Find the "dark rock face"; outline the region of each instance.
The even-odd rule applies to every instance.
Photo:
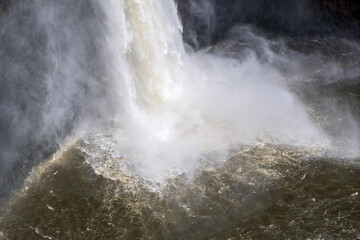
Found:
[[[0,0],[0,11],[4,11],[8,9],[10,6],[12,1],[10,0]]]
[[[206,45],[223,39],[228,31],[235,25],[240,24],[251,24],[263,30],[271,35],[302,36],[338,36],[359,39],[360,35],[360,2],[356,0],[254,0],[250,1],[244,0],[230,0],[226,1],[216,0],[178,0],[179,12],[184,25],[184,39],[190,44],[196,47],[200,45]],[[204,6],[211,5],[206,13]]]

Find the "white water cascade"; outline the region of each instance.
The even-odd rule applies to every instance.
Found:
[[[287,89],[279,72],[273,68],[260,63],[251,52],[244,61],[212,55],[203,51],[195,53],[186,53],[182,42],[180,22],[177,15],[177,8],[173,1],[161,0],[128,0],[122,1],[112,0],[96,2],[103,11],[106,28],[104,46],[107,62],[107,80],[116,83],[117,88],[113,89],[118,107],[117,121],[110,135],[116,140],[104,148],[112,148],[111,153],[127,162],[143,176],[157,177],[169,172],[191,172],[202,158],[214,156],[218,159],[226,158],[228,151],[242,145],[270,141],[277,143],[301,146],[312,146],[326,142],[325,139],[309,118],[301,102]],[[98,135],[96,139],[97,144],[104,145],[106,141]],[[92,164],[103,167],[98,158]]]

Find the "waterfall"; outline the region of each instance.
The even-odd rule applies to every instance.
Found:
[[[160,175],[168,171],[188,172],[196,167],[201,159],[226,159],[229,153],[240,146],[258,144],[263,142],[314,148],[327,147],[331,141],[323,130],[308,113],[312,109],[304,105],[295,93],[289,90],[291,74],[304,79],[300,60],[307,56],[276,53],[272,47],[281,48],[281,42],[267,40],[246,27],[236,27],[231,33],[235,39],[245,39],[245,45],[232,45],[226,42],[198,51],[193,50],[182,41],[182,27],[174,1],[125,0],[62,2],[34,0],[16,5],[1,19],[4,24],[1,35],[2,54],[3,98],[1,109],[5,114],[0,125],[10,140],[4,138],[1,153],[4,172],[9,171],[16,161],[22,162],[30,153],[29,167],[46,158],[70,136],[81,138],[86,134],[104,131],[110,132],[116,143],[114,151],[137,170],[149,176]],[[250,46],[242,51],[237,51],[244,46]],[[231,47],[232,55],[226,55]],[[351,146],[358,146],[356,140]],[[250,48],[253,43],[257,48]],[[316,61],[310,56],[309,61]]]
[[[186,172],[195,167],[201,158],[214,154],[220,159],[225,159],[229,151],[243,144],[253,144],[259,141],[274,141],[285,144],[312,146],[326,142],[324,135],[311,121],[299,99],[288,90],[280,72],[273,67],[260,62],[252,52],[243,61],[212,54],[202,51],[196,53],[186,52],[181,35],[182,28],[177,13],[177,9],[174,1],[143,1],[137,0],[113,1],[91,1],[102,14],[101,20],[105,29],[102,44],[103,59],[106,70],[106,81],[112,82],[113,101],[109,103],[117,110],[112,132],[116,135],[121,136],[116,148],[119,155],[126,159],[142,173],[148,176],[159,175],[174,169],[179,172]],[[276,56],[264,45],[265,51]]]

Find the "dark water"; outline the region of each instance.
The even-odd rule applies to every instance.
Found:
[[[264,145],[243,149],[225,162],[224,166],[200,169],[192,180],[183,175],[170,180],[157,191],[152,191],[143,179],[125,174],[118,180],[109,180],[95,174],[91,167],[84,161],[84,154],[79,150],[82,143],[78,142],[57,156],[51,161],[42,165],[32,173],[21,192],[14,195],[4,210],[0,226],[7,239],[360,239],[360,167],[358,163],[348,163],[344,160],[312,157],[312,153],[288,147]]]

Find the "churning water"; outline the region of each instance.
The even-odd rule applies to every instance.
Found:
[[[35,166],[21,188],[5,201],[2,212],[0,239],[307,239],[359,239],[360,193],[359,140],[359,48],[357,44],[335,39],[266,39],[248,27],[236,27],[229,32],[228,40],[196,52],[182,42],[181,27],[175,2],[167,0],[120,0],[94,1],[52,2],[33,1],[16,5],[2,20],[4,26],[1,35],[6,47],[0,47],[5,61],[13,64],[4,74],[5,84],[13,94],[1,105],[12,119],[26,111],[26,118],[15,120],[12,141],[15,147],[2,151],[3,165],[10,169],[23,140],[44,144],[59,143],[61,147],[50,159]],[[24,99],[25,103],[18,102],[17,98]],[[22,91],[28,91],[25,98]]]

